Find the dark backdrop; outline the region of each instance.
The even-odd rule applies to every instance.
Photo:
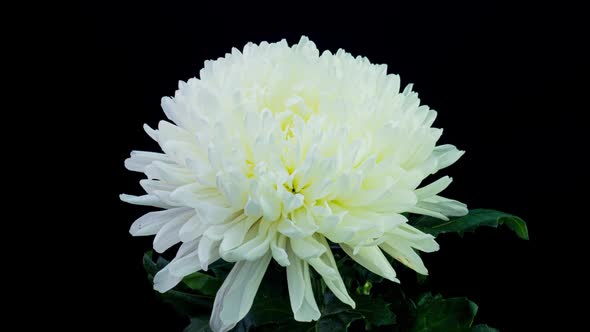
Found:
[[[441,251],[423,256],[430,271],[430,288],[447,296],[467,296],[481,306],[477,320],[505,331],[530,331],[549,326],[566,331],[573,326],[577,308],[565,299],[577,293],[585,279],[580,267],[588,260],[575,257],[585,244],[581,239],[588,218],[573,216],[586,208],[582,183],[586,166],[579,161],[586,153],[583,114],[588,109],[575,98],[587,93],[582,84],[582,45],[587,37],[573,11],[562,8],[529,6],[521,8],[490,2],[465,2],[449,4],[404,6],[391,2],[386,7],[362,3],[340,4],[330,9],[300,4],[236,7],[226,2],[215,5],[172,3],[85,4],[77,14],[78,24],[70,28],[77,36],[72,64],[78,78],[68,83],[68,89],[80,92],[81,102],[66,117],[83,125],[78,136],[87,146],[72,153],[83,165],[70,173],[80,187],[77,196],[86,215],[75,231],[85,244],[80,273],[70,277],[93,276],[93,281],[71,291],[84,300],[80,313],[67,319],[84,321],[87,327],[103,326],[103,330],[142,331],[181,331],[186,322],[156,300],[140,264],[143,252],[150,248],[152,238],[131,238],[127,229],[146,209],[120,203],[118,193],[140,193],[139,176],[122,168],[130,149],[158,149],[142,130],[142,123],[153,125],[165,117],[159,106],[161,97],[173,95],[179,81],[196,76],[204,61],[222,56],[233,47],[242,48],[246,42],[275,41],[285,38],[292,44],[304,33],[322,50],[343,48],[355,55],[365,55],[374,63],[387,63],[389,72],[401,74],[402,84],[413,83],[423,102],[440,112],[435,125],[445,129],[441,142],[452,143],[468,153],[446,172],[456,179],[445,195],[467,203],[471,207],[490,207],[513,213],[528,221],[531,241],[522,241],[505,229],[483,229],[460,238],[452,235],[440,237]]]

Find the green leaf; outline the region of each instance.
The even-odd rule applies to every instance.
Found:
[[[275,263],[270,265],[261,284],[251,309],[244,319],[238,323],[232,332],[276,331],[311,332],[362,330],[363,322],[366,331],[377,328],[393,331],[434,332],[441,331],[474,332],[497,332],[497,330],[484,325],[471,326],[478,307],[466,298],[443,299],[441,295],[423,294],[414,302],[407,297],[398,285],[382,283],[369,272],[346,257],[337,261],[344,280],[349,280],[349,284],[359,288],[359,293],[353,291],[350,293],[356,304],[355,310],[338,300],[327,287],[318,274],[312,271],[312,285],[322,317],[316,322],[294,322],[289,300],[284,268]],[[191,318],[191,322],[184,332],[209,331],[208,316],[212,307],[215,293],[224,277],[231,268],[231,263],[220,262],[211,266],[215,276],[201,272],[190,275],[174,289],[157,296],[165,302],[172,304],[178,312]],[[155,259],[152,251],[144,254],[143,263],[149,279],[153,280],[154,275],[169,263],[162,256]]]
[[[209,265],[209,270],[211,270],[215,276],[221,280],[225,280],[225,278],[229,273],[233,267],[234,263],[230,262],[227,262],[222,259],[220,259]]]
[[[498,329],[492,328],[487,325],[483,324],[479,324],[479,325],[473,327],[470,331],[471,332],[499,332],[499,330]]]
[[[343,303],[339,300],[330,292],[326,292],[324,296],[324,306],[320,320],[317,323],[318,327],[324,326],[328,321],[337,326],[344,326],[348,327],[353,321],[364,318],[365,326],[368,330],[374,326],[381,326],[395,324],[395,315],[390,309],[390,304],[386,302],[383,298],[377,296],[373,297],[365,295],[359,295],[351,294],[356,304],[356,308],[352,309],[349,305]],[[333,331],[340,331],[337,328]]]
[[[256,331],[275,331],[312,332],[347,331],[353,322],[359,320],[363,319],[367,330],[379,326],[390,325],[395,323],[395,315],[389,308],[389,303],[385,302],[383,298],[358,295],[353,297],[356,303],[356,310],[338,300],[329,290],[324,295],[320,319],[316,322],[297,322],[293,320],[290,306],[287,302],[283,310],[288,310],[288,312],[282,311],[272,317],[277,322],[261,326],[255,323]],[[282,316],[288,318],[281,321],[277,321]]]
[[[291,309],[288,296],[278,296],[269,297],[259,296],[256,297],[252,307],[245,319],[253,326],[260,326],[268,324],[284,322],[293,319],[293,313]]]
[[[323,316],[316,322],[308,322],[310,323],[299,322],[292,320],[281,323],[271,325],[267,325],[261,328],[257,328],[256,331],[275,331],[298,332],[322,332],[343,331],[347,331],[353,321],[363,318],[362,315],[350,311],[348,312],[341,312],[329,315]]]
[[[351,310],[329,315],[322,317],[317,321],[315,331],[321,332],[342,331],[347,331],[353,321],[364,318],[360,313]]]
[[[433,295],[430,293],[425,293],[420,296],[419,297],[416,302],[416,307],[423,307],[430,304],[431,303],[436,300],[443,300],[442,295],[438,294],[437,295]]]
[[[190,317],[202,315],[204,313],[210,313],[211,309],[213,305],[214,297],[205,295],[193,294],[182,291],[174,290],[170,290],[162,294],[158,295],[163,301],[172,305],[176,311],[186,316]]]
[[[365,322],[365,329],[369,330],[375,327],[396,324],[396,316],[390,309],[390,303],[388,303],[381,297],[360,296],[355,298],[356,308],[353,312],[361,314]]]
[[[209,326],[209,319],[206,317],[192,317],[190,320],[190,325],[185,328],[183,332],[210,332],[212,331]]]
[[[286,283],[285,270],[277,264],[273,262],[268,268],[258,290],[252,306],[248,314],[244,319],[248,326],[261,326],[265,325],[285,322],[293,319],[293,315],[290,304]]]
[[[221,279],[200,272],[196,272],[187,276],[183,280],[184,284],[191,289],[196,290],[205,295],[210,295],[214,296],[216,294],[222,283]]]
[[[466,298],[454,298],[444,299],[438,296],[427,295],[418,300],[414,321],[409,330],[412,332],[435,332],[468,331],[472,324],[478,309],[477,305]]]
[[[159,270],[156,264],[153,260],[153,251],[150,250],[145,253],[143,257],[143,265],[146,272],[151,283],[151,280],[152,282],[154,276]]]
[[[154,251],[150,250],[146,252],[145,251],[143,258],[143,265],[145,270],[148,275],[148,279],[153,282],[153,278],[158,271],[165,267],[168,263],[167,259],[166,261],[163,257],[159,256],[156,262],[154,262],[153,257],[153,252]]]
[[[477,228],[482,226],[493,227],[497,227],[500,225],[505,225],[510,229],[515,232],[517,236],[528,241],[528,230],[525,222],[520,217],[494,210],[486,209],[473,209],[465,216],[453,218],[447,221],[428,216],[421,216],[411,219],[410,224],[415,227],[425,232],[436,236],[439,234],[453,232],[461,233],[473,231]]]

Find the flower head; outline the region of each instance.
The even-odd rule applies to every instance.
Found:
[[[304,37],[291,48],[284,40],[277,43],[247,44],[242,52],[236,49],[215,61],[206,61],[199,77],[180,83],[174,98],[162,98],[162,107],[169,121],[161,121],[156,130],[145,125],[146,133],[159,144],[163,153],[133,151],[124,164],[130,170],[145,173],[148,178],[139,182],[147,194],[142,196],[120,195],[124,202],[163,208],[140,217],[129,230],[133,236],[155,235],[153,248],[160,253],[182,242],[174,260],[154,277],[154,287],[161,293],[171,289],[190,273],[207,269],[209,264],[219,259],[236,263],[216,295],[210,324],[214,331],[227,331],[247,314],[271,258],[286,268],[290,300],[295,319],[301,321],[317,320],[320,314],[312,292],[309,268],[315,269],[338,299],[354,307],[337,268],[329,243],[337,244],[355,261],[374,273],[396,282],[396,274],[385,255],[389,255],[421,274],[428,273],[416,251],[430,252],[439,250],[434,238],[407,224],[406,212],[444,218],[466,214],[465,204],[437,195],[452,182],[448,176],[421,187],[424,178],[455,162],[463,153],[451,145],[436,145],[443,130],[431,127],[437,113],[422,104],[409,84],[401,93],[398,75],[386,74],[386,65],[373,65],[364,57],[354,57],[342,50],[335,54],[325,51],[320,55],[314,43]]]

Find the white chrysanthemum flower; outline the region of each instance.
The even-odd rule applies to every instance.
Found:
[[[148,194],[142,196],[120,195],[124,202],[164,208],[160,211],[147,213],[133,224],[129,232],[136,236],[155,235],[153,248],[160,253],[181,242],[177,255],[154,279],[154,288],[161,292],[171,289],[190,273],[207,269],[209,264],[219,259],[236,263],[216,295],[210,324],[214,331],[228,331],[247,314],[269,262],[273,259],[286,268],[290,301],[297,321],[318,320],[320,314],[312,293],[309,268],[316,270],[337,298],[353,307],[355,303],[348,294],[334,260],[328,240],[339,245],[355,261],[374,273],[396,282],[396,274],[383,251],[419,273],[426,274],[427,270],[415,250],[431,253],[439,248],[433,237],[410,226],[402,213],[409,212],[443,218],[467,214],[466,205],[437,195],[452,182],[448,176],[419,188],[425,178],[455,162],[463,153],[451,145],[435,146],[443,130],[431,127],[437,113],[422,105],[409,84],[401,93],[399,76],[386,73],[386,65],[373,65],[365,58],[352,56],[340,49],[335,55],[327,51],[320,55],[314,43],[304,37],[291,48],[286,42],[250,44],[215,61],[206,61],[199,77],[181,83],[173,98],[163,98],[162,107],[170,122],[160,121],[157,131],[145,125],[147,134],[158,142],[164,153],[133,151],[124,164],[130,170],[145,173],[148,178],[139,182]]]

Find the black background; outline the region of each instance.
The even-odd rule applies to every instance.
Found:
[[[70,177],[78,185],[74,204],[82,210],[75,237],[83,244],[85,258],[74,262],[79,270],[69,278],[81,312],[66,319],[83,321],[88,329],[99,326],[106,330],[139,331],[181,331],[186,322],[156,300],[140,264],[143,252],[150,248],[152,238],[131,238],[127,229],[146,209],[120,203],[118,193],[140,194],[139,176],[123,169],[123,161],[132,149],[157,150],[157,146],[143,132],[142,123],[153,125],[165,117],[159,106],[161,97],[173,95],[179,81],[196,76],[204,61],[222,56],[233,47],[242,48],[246,42],[277,41],[285,37],[290,44],[298,41],[301,35],[308,35],[321,50],[343,48],[354,55],[365,55],[374,63],[387,63],[389,72],[401,74],[402,84],[413,83],[423,102],[439,112],[435,126],[446,129],[441,141],[468,151],[462,159],[443,173],[453,176],[455,180],[445,195],[467,203],[471,207],[488,207],[510,212],[528,220],[531,241],[522,241],[505,229],[483,229],[460,238],[452,235],[440,237],[441,251],[423,256],[430,273],[430,289],[446,296],[467,296],[480,306],[477,321],[508,331],[530,331],[548,327],[566,331],[574,327],[578,309],[568,298],[579,293],[586,277],[580,268],[588,261],[577,257],[584,245],[582,238],[586,225],[583,183],[587,166],[580,161],[587,154],[584,115],[588,108],[579,101],[587,91],[582,83],[582,47],[588,39],[575,10],[562,7],[515,6],[486,1],[431,5],[341,3],[327,10],[318,4],[252,5],[240,7],[227,3],[213,5],[177,3],[85,3],[76,15],[77,24],[67,29],[75,38],[71,65],[76,78],[69,81],[66,89],[77,92],[81,102],[64,116],[79,124],[77,135],[87,146],[72,153],[82,166],[70,169]],[[91,283],[79,282],[84,276],[93,276]]]

